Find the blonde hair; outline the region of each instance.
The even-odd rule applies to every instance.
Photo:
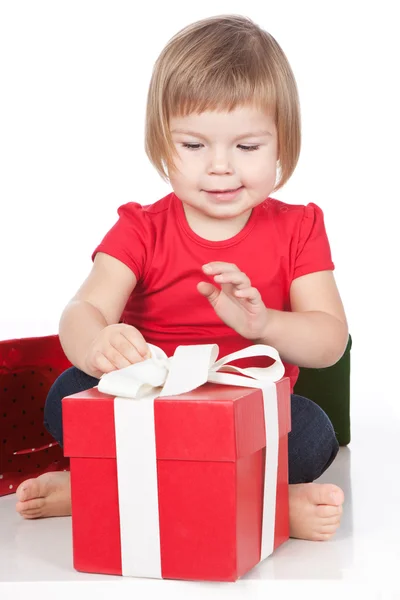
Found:
[[[294,76],[285,54],[272,36],[246,17],[235,15],[213,17],[198,21],[182,29],[168,42],[155,63],[148,93],[145,135],[145,149],[148,157],[163,179],[168,181],[167,171],[173,168],[176,153],[169,127],[170,117],[183,116],[208,110],[230,111],[238,107],[249,105],[268,111],[275,117],[278,140],[279,178],[274,190],[281,188],[292,175],[299,158],[301,141],[300,111],[297,87]]]

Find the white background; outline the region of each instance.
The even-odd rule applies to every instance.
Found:
[[[60,312],[91,269],[91,252],[116,220],[118,206],[129,201],[152,203],[170,191],[147,160],[144,150],[144,118],[147,89],[154,61],[169,38],[188,23],[214,14],[235,13],[248,15],[277,39],[290,61],[298,83],[302,107],[303,143],[298,168],[289,183],[274,196],[289,203],[315,202],[323,209],[336,269],[336,278],[345,305],[354,342],[352,357],[352,410],[383,417],[381,427],[386,419],[399,418],[397,377],[399,352],[398,251],[399,94],[397,1],[251,1],[153,2],[141,4],[131,1],[0,1],[0,245],[1,267],[0,292],[0,339],[57,333]]]

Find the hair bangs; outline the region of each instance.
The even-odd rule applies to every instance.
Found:
[[[272,83],[269,79],[260,76],[250,77],[248,73],[239,73],[227,69],[216,72],[205,72],[203,76],[193,76],[184,80],[179,78],[179,73],[166,92],[164,102],[164,116],[168,120],[172,117],[184,117],[195,113],[199,114],[206,111],[229,112],[239,107],[251,105],[274,115],[276,110],[276,91]]]

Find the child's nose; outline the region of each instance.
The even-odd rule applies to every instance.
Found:
[[[219,174],[232,173],[234,169],[228,153],[223,151],[219,151],[217,152],[213,152],[211,156],[208,170],[210,174]]]

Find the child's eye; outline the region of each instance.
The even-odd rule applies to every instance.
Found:
[[[187,148],[190,150],[195,150],[199,149],[202,145],[203,144],[195,143],[182,143],[183,147]]]
[[[258,150],[260,146],[258,145],[246,146],[242,145],[238,145],[238,148],[245,151],[253,151]]]
[[[190,150],[196,150],[200,149],[203,145],[199,143],[183,143],[182,146]],[[238,145],[238,146],[241,150],[249,152],[250,151],[254,151],[258,150],[260,146],[258,145],[252,145],[248,146],[242,145]]]

